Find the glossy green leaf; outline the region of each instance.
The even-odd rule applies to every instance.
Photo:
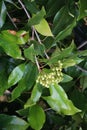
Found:
[[[19,118],[15,116],[3,115],[5,114],[0,114],[0,129],[5,130],[26,130],[28,128],[29,124],[20,118]]]
[[[8,85],[7,78],[5,70],[1,70],[3,71],[0,71],[0,95],[3,95],[4,91],[8,89]]]
[[[73,56],[72,56],[69,58],[63,60],[62,62],[63,64],[63,68],[65,68],[76,65],[77,64],[78,64],[84,60],[76,56],[75,57],[73,53]]]
[[[57,13],[54,18],[53,23],[53,34],[56,35],[57,35],[56,38],[59,34],[60,37],[63,32],[67,33],[67,35],[65,36],[67,36],[69,32],[70,31],[66,32],[66,30],[70,30],[70,25],[72,27],[74,23],[74,17],[73,17],[69,14],[69,10],[67,6],[65,6],[61,8]]]
[[[84,77],[81,77],[80,81],[80,85],[81,85],[83,92],[87,87],[87,76],[82,76]]]
[[[27,117],[29,114],[29,108],[25,108],[27,109],[22,109],[15,111],[21,116]]]
[[[31,96],[28,100],[24,106],[24,108],[31,107],[31,106],[36,104],[36,103],[40,98],[42,93],[42,89],[40,85],[38,84],[36,84],[33,89],[32,92]]]
[[[71,81],[73,78],[72,77],[68,75],[63,73],[63,80],[60,82],[65,83]]]
[[[80,20],[80,19],[85,17],[86,15],[87,17],[87,1],[85,0],[79,0],[78,4],[79,8],[79,13],[78,20]]]
[[[34,26],[37,31],[38,32],[44,36],[53,36],[53,35],[49,26],[48,22],[44,19],[42,19],[39,24],[38,24]]]
[[[34,3],[34,0],[33,1],[27,0],[23,0],[23,2],[24,2],[27,9],[31,14],[36,14],[39,10],[37,5],[35,1]]]
[[[28,90],[31,89],[31,88],[34,84],[36,80],[38,74],[38,70],[36,66],[32,63],[30,63],[25,66],[24,74],[22,78],[19,82],[17,87],[15,87],[15,88],[12,92],[12,94],[11,101],[15,100],[18,96],[19,97],[24,90]]]
[[[34,45],[32,44],[29,48],[25,49],[24,52],[25,57],[33,62],[35,62],[35,54]]]
[[[10,36],[8,31],[3,31],[0,35],[0,46],[2,47],[6,54],[14,58],[19,59],[23,59],[21,55],[21,51],[19,47],[16,43],[15,37],[11,35]]]
[[[3,0],[5,1],[13,4],[12,0]]]
[[[51,85],[49,88],[51,96],[45,97],[44,98],[51,107],[51,108],[61,114],[68,115],[73,115],[79,112],[81,112],[81,110],[77,109],[73,104],[71,100],[69,100],[65,92],[62,87],[56,84],[53,86]]]
[[[86,95],[84,95],[84,93],[79,91],[76,89],[74,89],[71,94],[72,95],[70,95],[72,100],[76,107],[77,107],[82,110],[83,110],[83,113],[85,111],[87,106],[86,107],[87,104]]]
[[[72,31],[76,24],[76,20],[75,20],[71,23],[73,24],[68,25],[66,28],[59,32],[55,39],[56,42],[61,40],[65,38],[66,36],[70,35]]]
[[[41,130],[41,127],[42,129],[44,122],[45,124],[45,114],[43,110],[40,106],[36,105],[35,105],[31,107],[29,113],[28,121],[29,121],[31,127],[35,130]]]
[[[24,44],[28,42],[29,38],[29,33],[23,30],[21,30],[16,33],[17,40],[17,44]]]
[[[6,7],[3,0],[1,0],[0,3],[0,28],[4,25],[6,17]]]
[[[51,59],[47,62],[50,63],[54,63],[59,61],[57,60],[62,60],[66,58],[71,56],[75,46],[73,42],[72,41],[71,45],[58,53],[56,53],[56,55],[51,57]]]
[[[8,86],[13,86],[14,85],[19,81],[20,81],[23,75],[24,74],[25,64],[21,64],[15,68],[14,69],[9,76],[8,81]]]
[[[49,17],[53,15],[55,15],[56,12],[65,4],[65,0],[58,0],[54,2],[53,0],[48,0],[47,5],[46,3],[47,15],[45,16]]]
[[[37,41],[33,40],[32,39],[31,44],[35,45],[34,46],[35,53],[38,57],[38,55],[43,56],[45,49],[45,48],[44,44],[39,44]]]
[[[44,15],[46,15],[46,13],[44,7],[42,7],[41,11],[37,12],[37,14],[33,15],[33,17],[29,20],[29,24],[30,26],[39,24],[42,19],[43,19]]]

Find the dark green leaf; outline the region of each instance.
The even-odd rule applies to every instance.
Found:
[[[48,0],[46,7],[47,9],[47,17],[49,17],[53,15],[55,15],[56,12],[65,4],[65,0],[58,0],[54,2],[53,0]]]
[[[22,109],[15,111],[21,116],[27,117],[29,114],[29,108],[25,108],[27,109]]]
[[[8,85],[6,72],[3,70],[4,71],[0,71],[0,95],[4,95],[3,94],[6,89],[8,89]]]
[[[71,27],[75,24],[74,17],[70,16],[69,11],[67,7],[68,6],[65,6],[61,8],[57,13],[54,18],[53,25],[53,34],[61,36],[60,35],[62,32],[63,34],[63,30],[65,33],[65,31],[70,29],[70,25]]]
[[[19,118],[15,116],[3,115],[5,114],[0,114],[0,129],[5,130],[26,130],[28,128],[29,124],[20,118]]]
[[[80,85],[81,85],[83,92],[87,87],[87,76],[82,76],[84,77],[81,77],[80,81]]]
[[[39,24],[42,19],[43,19],[44,15],[46,15],[46,13],[44,7],[40,10],[42,11],[37,12],[37,14],[36,14],[29,20],[29,24],[30,26]]]
[[[72,42],[70,46],[59,52],[59,53],[52,57],[51,58],[48,63],[54,63],[59,61],[57,60],[62,60],[70,56],[71,54],[72,56],[72,51],[73,51],[75,46],[73,42]]]
[[[68,75],[63,73],[63,79],[64,80],[60,81],[65,83],[71,81],[73,78],[72,77]]]
[[[36,130],[41,130],[41,128],[42,128],[45,121],[45,114],[43,110],[40,106],[36,105],[34,106],[33,106],[30,108],[28,120],[30,124],[31,127]]]
[[[35,1],[23,0],[23,2],[24,2],[26,7],[31,13],[32,14],[36,14],[39,10],[37,5]]]
[[[40,44],[36,41],[34,41],[30,42],[34,44],[34,47],[36,55],[38,55],[43,56],[45,49],[45,48],[44,44]]]
[[[72,31],[76,24],[76,19],[71,23],[73,24],[68,25],[66,28],[59,32],[55,39],[56,42],[63,39],[67,36],[71,34]]]
[[[35,62],[35,54],[34,45],[32,44],[29,48],[25,49],[24,52],[25,57],[33,62]]]

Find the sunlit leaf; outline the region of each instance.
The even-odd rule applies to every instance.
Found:
[[[19,47],[15,42],[16,42],[15,39],[15,37],[14,36],[10,37],[12,35],[8,35],[8,31],[3,31],[0,35],[0,46],[2,47],[6,54],[14,58],[19,59],[23,59],[21,55],[21,51]]]
[[[38,70],[36,66],[32,63],[30,63],[26,65],[25,68],[24,73],[22,78],[19,82],[17,87],[14,87],[16,88],[12,91],[12,95],[11,100],[12,101],[19,97],[24,90],[28,90],[31,89],[31,88],[34,84],[36,80],[38,74]]]
[[[22,77],[24,72],[25,66],[25,64],[22,64],[20,65],[15,68],[14,69],[9,76],[8,81],[8,85],[11,86],[16,84]]]
[[[49,26],[48,22],[44,19],[42,19],[39,24],[38,24],[34,26],[38,33],[39,32],[41,34],[45,36],[53,36],[53,35]]]
[[[28,100],[24,106],[24,108],[26,108],[36,104],[36,103],[39,99],[40,98],[42,93],[42,89],[40,85],[38,84],[36,84],[33,89],[32,92],[31,96]]]
[[[51,107],[52,109],[61,114],[68,115],[73,115],[77,113],[77,112],[81,112],[81,110],[77,109],[73,104],[71,100],[69,100],[65,92],[62,87],[56,84],[53,86],[52,84],[49,88],[51,96],[45,97],[44,98]]]

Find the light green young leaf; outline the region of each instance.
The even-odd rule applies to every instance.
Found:
[[[45,114],[43,110],[40,106],[36,105],[35,105],[31,107],[29,113],[28,121],[29,121],[31,127],[35,130],[41,130],[41,127],[42,129],[44,122],[45,124]]]
[[[26,130],[28,128],[29,124],[20,118],[19,118],[15,116],[11,116],[3,114],[0,114],[0,129],[5,130]]]
[[[12,86],[16,84],[19,80],[21,80],[22,77],[24,73],[25,65],[26,64],[22,64],[20,65],[15,68],[14,69],[9,76],[8,81],[8,86]]]
[[[34,26],[37,31],[38,32],[44,36],[53,36],[53,35],[49,26],[48,22],[44,19],[42,19],[39,24],[38,24]]]
[[[65,92],[62,87],[57,84],[53,85],[55,86],[51,85],[49,88],[51,96],[45,97],[43,97],[51,107],[51,108],[60,114],[69,115],[73,115],[79,112],[81,112],[81,110],[80,110],[74,106],[71,100],[69,100]]]

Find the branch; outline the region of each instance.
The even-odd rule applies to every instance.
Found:
[[[28,18],[30,19],[30,16],[26,9],[24,5],[21,1],[22,0],[18,0],[18,1],[21,5],[25,12]]]
[[[26,9],[24,5],[21,0],[18,0],[18,1],[21,5],[25,12],[29,20],[31,18],[30,15]],[[33,26],[32,25],[32,30],[33,30],[36,36],[39,43],[42,44],[39,36],[37,32]],[[47,53],[45,52],[47,51],[44,51],[46,58],[49,59],[49,57]]]
[[[35,59],[37,67],[40,73],[40,67],[36,56],[35,55]]]
[[[84,69],[77,65],[74,66],[83,72],[87,73],[87,70]]]
[[[87,44],[87,41],[83,42],[80,46],[79,45],[77,49],[79,50],[80,49]]]
[[[17,26],[16,25],[13,21],[9,13],[7,11],[7,14],[12,23],[17,30],[18,30]]]

